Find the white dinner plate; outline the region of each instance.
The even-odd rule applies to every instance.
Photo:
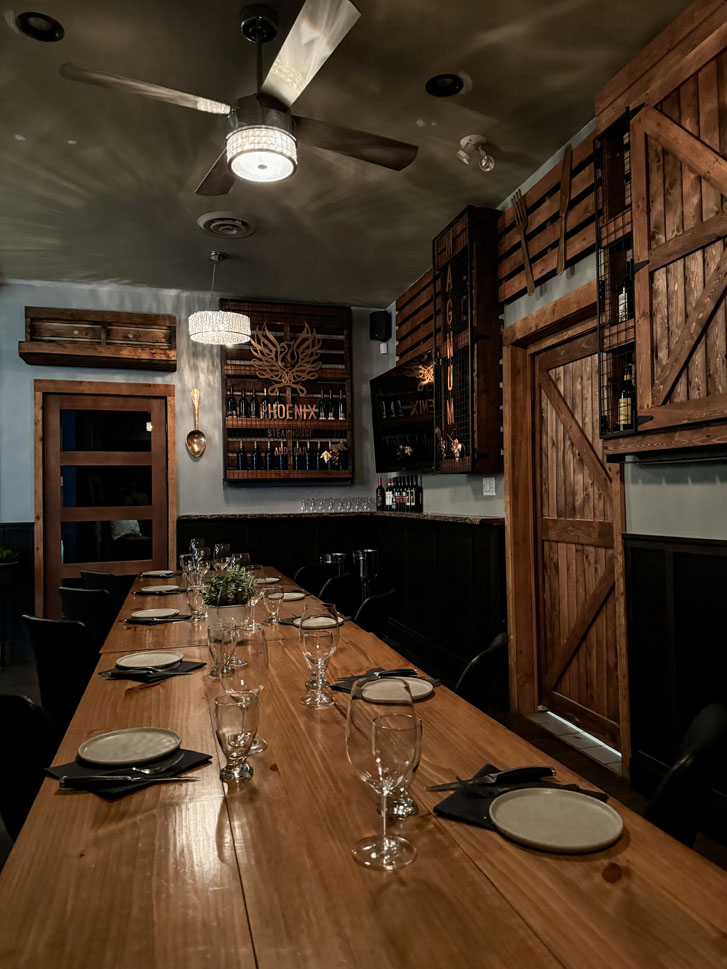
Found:
[[[257,584],[272,584],[280,582],[280,576],[270,576],[268,577],[262,577],[255,580]]]
[[[306,629],[310,629],[329,628],[335,625],[333,617],[322,615],[318,615],[306,619]],[[297,617],[293,619],[293,625],[300,628],[302,617]],[[338,620],[338,625],[342,624],[344,621],[339,615]]]
[[[365,701],[378,703],[396,703],[400,695],[397,682],[390,682],[392,678],[382,677],[364,684],[361,695]],[[402,677],[393,679],[404,679],[408,684],[413,701],[421,700],[431,695],[434,689],[431,683],[425,680],[408,677]]]
[[[179,610],[171,608],[154,608],[150,609],[137,610],[131,613],[131,617],[137,619],[161,619],[174,617],[179,614]]]
[[[622,818],[612,807],[590,796],[576,791],[542,788],[512,790],[494,799],[490,806],[490,819],[499,831],[519,843],[557,853],[579,853],[599,851],[614,843],[621,835],[623,828]]]
[[[297,601],[306,597],[306,593],[298,591],[289,591],[284,593],[284,601]]]
[[[166,578],[174,576],[174,572],[170,570],[149,570],[141,573],[141,577],[148,578]]]
[[[181,745],[181,736],[175,732],[164,728],[133,727],[120,729],[101,734],[82,743],[78,750],[78,756],[89,763],[104,765],[116,765],[139,764],[154,760],[169,754]]]
[[[156,668],[162,669],[174,665],[183,659],[183,654],[169,650],[157,650],[155,651],[145,651],[129,654],[122,657],[116,662],[116,666],[122,668],[137,668],[141,667]]]
[[[184,591],[177,585],[155,585],[151,586],[143,586],[140,591],[143,593],[150,593],[150,594],[166,592],[179,592]]]

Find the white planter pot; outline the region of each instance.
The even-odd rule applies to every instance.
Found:
[[[247,621],[250,615],[250,604],[235,604],[237,605],[219,606],[207,605],[208,623],[210,625],[221,623],[240,626]]]

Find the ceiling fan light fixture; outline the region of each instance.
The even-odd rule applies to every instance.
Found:
[[[294,135],[278,127],[250,125],[238,128],[228,135],[226,145],[226,153],[229,166],[234,175],[245,180],[264,182],[280,181],[293,175],[297,167],[297,143]]]

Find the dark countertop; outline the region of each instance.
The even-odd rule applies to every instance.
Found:
[[[179,520],[251,519],[303,518],[320,517],[351,517],[368,516],[380,518],[410,519],[478,525],[485,524],[504,526],[504,519],[497,517],[485,517],[428,513],[392,512],[377,512],[373,511],[361,512],[349,511],[351,512],[304,512],[270,513],[228,514],[210,514],[184,515],[178,516]]]

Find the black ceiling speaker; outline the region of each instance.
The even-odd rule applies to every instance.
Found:
[[[392,322],[389,312],[385,311],[375,311],[370,314],[370,339],[381,342],[386,342],[391,338],[392,332]]]

